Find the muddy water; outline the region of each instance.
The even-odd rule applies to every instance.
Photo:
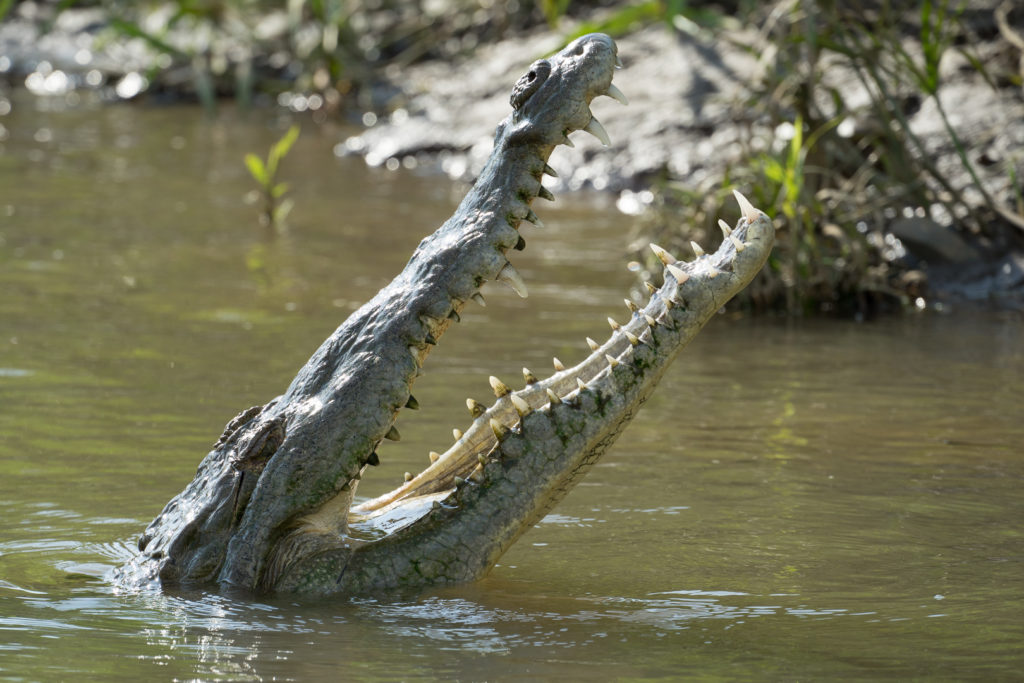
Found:
[[[343,132],[306,130],[283,171],[296,189],[290,234],[270,240],[243,199],[251,184],[240,161],[245,152],[265,149],[281,130],[260,117],[208,120],[183,109],[79,108],[67,112],[20,99],[5,118],[0,167],[0,678],[7,680],[205,680],[658,678],[1014,678],[1024,664],[1024,389],[1024,324],[1018,316],[932,314],[867,324],[717,318],[678,362],[637,420],[583,483],[480,583],[392,600],[243,600],[215,593],[118,594],[104,576],[125,558],[141,529],[189,480],[199,460],[235,412],[278,394],[333,326],[396,273],[424,233],[446,217],[462,192],[442,179],[406,171],[372,170],[330,154]],[[524,366],[547,372],[553,355],[573,363],[585,353],[584,337],[603,338],[609,314],[622,319],[631,276],[623,267],[624,223],[601,197],[560,197],[553,207],[538,207],[547,229],[524,228],[528,250],[512,257],[531,287],[528,301],[488,284],[486,308],[472,307],[432,357],[415,391],[423,409],[400,418],[403,441],[381,449],[383,464],[360,492],[378,493],[424,465],[468,421],[464,398],[487,399],[490,373],[512,382]]]

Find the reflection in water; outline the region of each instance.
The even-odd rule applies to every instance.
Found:
[[[1014,677],[1020,669],[1019,616],[1024,611],[1020,488],[1024,367],[1023,321],[1011,315],[917,316],[874,323],[747,321],[721,316],[687,350],[618,444],[556,510],[517,544],[484,582],[425,593],[328,601],[244,596],[190,589],[118,594],[104,576],[129,556],[144,526],[189,479],[200,458],[237,410],[276,396],[333,327],[397,273],[424,233],[447,217],[460,191],[439,178],[367,169],[329,153],[335,138],[322,130],[304,132],[282,172],[296,189],[291,234],[268,242],[242,199],[250,188],[241,158],[279,135],[255,119],[210,122],[179,108],[34,111],[32,102],[14,102],[0,164],[0,314],[0,648],[4,675],[29,679],[277,679],[547,678],[768,677]],[[547,230],[525,227],[529,249],[513,258],[531,287],[528,302],[488,284],[488,308],[471,308],[433,356],[415,390],[422,410],[401,418],[402,443],[381,450],[382,464],[358,491],[369,497],[394,486],[465,424],[464,398],[488,393],[487,377],[549,367],[553,355],[570,364],[587,353],[585,337],[600,338],[634,282],[624,267],[622,223],[601,197],[562,197],[543,217]]]

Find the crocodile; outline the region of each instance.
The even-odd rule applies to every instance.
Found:
[[[431,452],[429,466],[388,493],[368,501],[355,498],[360,478],[379,462],[378,445],[401,438],[395,424],[401,410],[418,408],[411,389],[429,354],[471,300],[484,304],[479,290],[486,281],[501,281],[526,298],[527,285],[507,257],[526,245],[518,229],[522,221],[543,225],[531,207],[534,198],[554,199],[541,177],[556,174],[546,161],[558,145],[573,145],[568,134],[582,129],[609,145],[607,132],[590,111],[591,100],[601,95],[627,102],[611,78],[620,63],[614,41],[601,33],[578,38],[555,55],[535,62],[513,87],[510,114],[497,128],[492,156],[452,217],[419,244],[402,273],[339,326],[298,373],[283,395],[238,414],[202,461],[192,482],[166,505],[138,540],[138,551],[115,575],[123,587],[211,585],[256,593],[355,595],[472,581],[484,576],[506,549],[539,520],[583,477],[641,407],[677,353],[763,267],[775,238],[771,220],[737,193],[741,216],[733,228],[720,220],[724,235],[719,249],[684,262],[652,244],[664,266],[662,286],[647,283],[651,299],[642,308],[628,300],[630,320],[620,323],[610,318],[611,334],[602,344],[588,338],[592,353],[572,368],[555,361],[555,374],[543,379],[524,368],[524,388],[516,389],[491,376],[495,400],[490,406],[467,400],[473,422],[444,453]]]

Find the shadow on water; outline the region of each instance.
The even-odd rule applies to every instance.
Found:
[[[646,679],[690,675],[720,678],[857,676],[867,678],[1016,676],[1022,664],[1019,618],[1024,609],[1023,463],[1024,323],[1015,315],[922,315],[862,324],[717,318],[681,357],[633,425],[580,486],[505,556],[488,578],[476,584],[407,595],[321,601],[242,597],[203,591],[118,593],[104,577],[128,556],[142,527],[189,481],[195,466],[231,416],[278,393],[332,328],[396,274],[423,235],[447,217],[463,190],[433,176],[371,169],[329,153],[344,131],[306,131],[281,171],[296,189],[290,234],[270,242],[260,231],[242,156],[280,136],[274,126],[225,114],[213,123],[194,112],[123,107],[58,111],[26,100],[6,117],[0,174],[0,677],[14,679],[361,679],[569,677]],[[532,290],[528,302],[488,283],[488,308],[473,307],[433,356],[415,390],[422,410],[401,418],[402,443],[381,450],[382,465],[359,491],[368,497],[392,487],[468,423],[463,400],[488,396],[487,376],[517,378],[524,365],[542,374],[555,356],[573,363],[586,353],[585,337],[607,335],[606,316],[625,317],[621,301],[634,283],[623,262],[625,233],[607,198],[575,195],[544,208],[545,231],[524,227],[528,250],[513,257]]]

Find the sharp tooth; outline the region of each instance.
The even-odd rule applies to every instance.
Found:
[[[522,370],[525,383],[528,385],[535,383],[539,380],[529,369],[524,367]]]
[[[582,391],[586,389],[586,383],[579,377],[576,378],[578,389]]]
[[[463,432],[457,428],[453,428],[452,433],[455,440],[457,441],[462,438],[463,434]]]
[[[466,398],[466,404],[471,414],[474,419],[486,412],[486,408],[481,404],[475,400],[471,398]]]
[[[617,331],[620,329],[620,325],[613,319],[610,316],[607,320],[607,321],[613,331]]]
[[[528,213],[525,219],[539,228],[544,228],[545,226],[541,220],[531,209]]]
[[[623,68],[623,64],[618,56],[616,56],[615,65],[615,69],[619,69]]]
[[[523,251],[526,246],[526,242],[524,238],[520,235],[518,239],[516,244],[514,245],[514,249],[518,251]]]
[[[625,304],[632,314],[638,311],[638,307],[635,303],[628,299],[624,299]]]
[[[619,365],[619,361],[614,357],[610,355],[606,354],[606,359],[611,367],[613,368]]]
[[[411,481],[414,478],[411,472],[405,472],[404,475],[404,481],[407,482]]]
[[[718,224],[723,233],[723,236],[727,238],[731,236],[732,230],[728,224],[723,220],[719,218]]]
[[[633,334],[628,331],[624,330],[624,334],[632,346],[637,346],[639,342],[639,338]]]
[[[668,265],[679,261],[674,256],[659,246],[651,242],[650,248],[664,265]]]
[[[587,337],[586,341],[588,345],[592,351],[596,351],[599,347],[598,343],[591,338]]]
[[[413,345],[408,345],[408,350],[413,359],[419,364],[420,357],[419,359],[420,349]]]
[[[458,312],[453,309],[447,317],[457,323],[461,322],[461,318]]]
[[[568,136],[568,134],[564,135],[563,143],[561,143],[568,147],[573,148],[576,146],[574,144]]]
[[[560,360],[556,356],[553,359],[553,365],[556,372],[560,372],[566,369]]]
[[[743,242],[733,235],[730,234],[729,237],[730,240],[734,246],[737,252],[741,252],[744,250],[745,246]]]
[[[595,118],[591,118],[591,120],[583,130],[593,135],[599,139],[604,146],[611,146],[611,141],[606,131],[601,123]]]
[[[405,405],[406,408],[413,410],[419,410],[419,404],[415,397],[410,394],[408,399]]]
[[[551,167],[545,163],[543,173],[555,178],[559,177],[557,172]]]
[[[386,432],[385,438],[389,440],[395,441],[399,441],[401,437],[396,427],[393,424],[387,433]]]
[[[554,195],[545,187],[541,185],[538,191],[538,197],[542,198],[549,201],[554,201],[555,199]]]
[[[508,434],[509,428],[492,418],[489,422],[491,428],[495,436],[499,440],[504,439]]]
[[[610,84],[606,93],[606,95],[616,100],[622,104],[628,106],[629,102],[624,93],[613,84]]]
[[[691,241],[690,244],[696,256],[699,257],[703,256],[705,253],[702,247],[695,241]]]
[[[529,403],[515,394],[511,394],[510,398],[512,403],[520,417],[523,417],[531,411]]]
[[[471,298],[481,306],[486,307],[486,303],[483,296],[478,292],[473,294]]]
[[[430,345],[437,345],[437,340],[431,332],[427,332],[425,336],[425,342]]]
[[[501,380],[494,376],[489,376],[489,382],[497,398],[500,398],[511,392],[509,388]]]
[[[742,215],[746,218],[748,222],[753,222],[758,218],[759,212],[753,206],[746,197],[736,190],[732,191],[738,203]]]
[[[486,455],[482,453],[478,453],[477,458],[479,465],[485,465],[487,461],[487,459]]]
[[[551,404],[556,405],[562,403],[561,398],[551,389],[547,387],[546,392],[548,397]]]
[[[509,262],[498,273],[497,279],[507,284],[522,298],[528,298],[528,291],[525,283],[522,277]]]
[[[644,281],[644,285],[647,290],[648,290],[649,294],[653,295],[657,290],[657,289],[653,284],[648,281]]]
[[[440,458],[440,454],[434,451],[430,451],[428,455],[429,458],[431,463],[435,462]]]
[[[650,315],[645,313],[644,315],[646,323],[652,328],[656,326],[657,322],[655,318]]]
[[[679,285],[685,282],[689,279],[689,275],[680,268],[674,265],[670,265],[666,267],[669,272],[677,282]]]
[[[477,483],[483,483],[484,479],[484,473],[482,464],[478,463],[470,475],[470,479]]]
[[[458,487],[464,485],[466,482],[466,480],[460,476],[456,475],[453,479],[455,486]]]
[[[366,464],[370,466],[380,466],[380,461],[379,456],[374,450],[367,459]]]

